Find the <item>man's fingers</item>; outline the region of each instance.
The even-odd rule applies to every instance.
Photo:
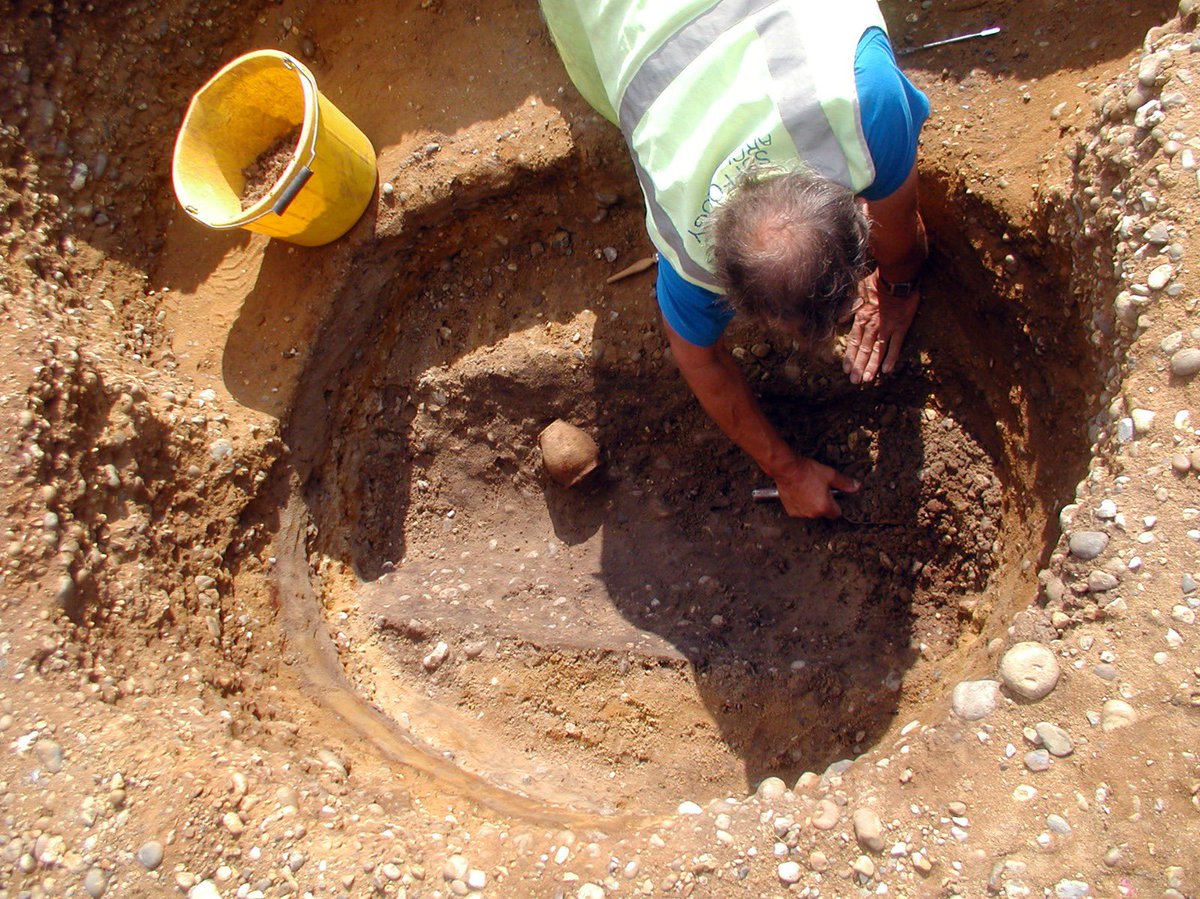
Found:
[[[869,357],[863,369],[862,377],[864,382],[869,382],[873,380],[877,374],[883,359],[886,348],[886,342],[882,338],[878,338],[871,344]]]
[[[864,324],[862,317],[856,316],[855,320],[849,335],[846,350],[843,359],[843,370],[848,373],[852,370],[863,338]]]
[[[856,480],[839,472],[835,471],[829,485],[833,489],[849,493],[856,493],[862,485]]]
[[[840,506],[830,493],[827,504],[823,517],[834,519],[839,518],[843,515]]]
[[[861,341],[856,348],[850,369],[852,383],[858,383],[862,380],[874,349],[876,328],[870,327],[864,329]]]

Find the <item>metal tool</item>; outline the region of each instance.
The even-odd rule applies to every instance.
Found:
[[[1001,32],[1001,27],[993,26],[977,32],[944,39],[909,48],[904,48],[897,51],[897,55],[906,55],[920,51],[965,41],[994,35]]]
[[[868,527],[895,527],[902,526],[906,522],[896,521],[868,521],[854,518],[843,513],[842,520],[852,525]],[[766,487],[752,489],[752,499],[757,502],[779,500],[779,491],[777,487]],[[841,495],[842,491],[834,489],[830,491],[836,495]]]

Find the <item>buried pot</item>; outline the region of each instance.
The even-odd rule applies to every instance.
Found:
[[[593,438],[583,430],[558,418],[538,435],[545,469],[556,482],[569,487],[577,484],[598,466],[599,458],[599,447]]]

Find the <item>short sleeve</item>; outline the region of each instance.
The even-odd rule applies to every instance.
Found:
[[[875,181],[860,194],[866,201],[879,200],[892,194],[901,186],[915,164],[921,128],[929,116],[930,106],[928,99],[899,69],[886,35],[881,29],[871,28],[864,36],[859,45],[855,61],[855,73],[864,134],[876,171]]]
[[[676,333],[689,343],[702,347],[709,347],[715,344],[734,315],[721,295],[686,281],[671,265],[668,261],[660,256],[658,264],[656,289],[659,307],[665,320]]]

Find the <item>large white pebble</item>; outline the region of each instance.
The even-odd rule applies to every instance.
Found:
[[[1104,703],[1101,712],[1101,724],[1103,731],[1109,732],[1134,724],[1137,718],[1136,711],[1127,703],[1122,700],[1113,699]]]
[[[990,714],[997,708],[1000,698],[1000,682],[993,680],[980,680],[978,681],[965,681],[956,685],[952,693],[952,708],[955,714],[967,721],[980,720]]]
[[[778,867],[778,877],[783,883],[790,884],[796,884],[801,878],[801,869],[799,864],[795,862],[790,861],[781,863]]]
[[[1057,685],[1060,675],[1060,669],[1054,653],[1045,645],[1034,642],[1023,642],[1015,645],[1006,652],[1000,663],[1000,675],[1006,686],[1014,693],[1027,700],[1036,701],[1048,695]]]

